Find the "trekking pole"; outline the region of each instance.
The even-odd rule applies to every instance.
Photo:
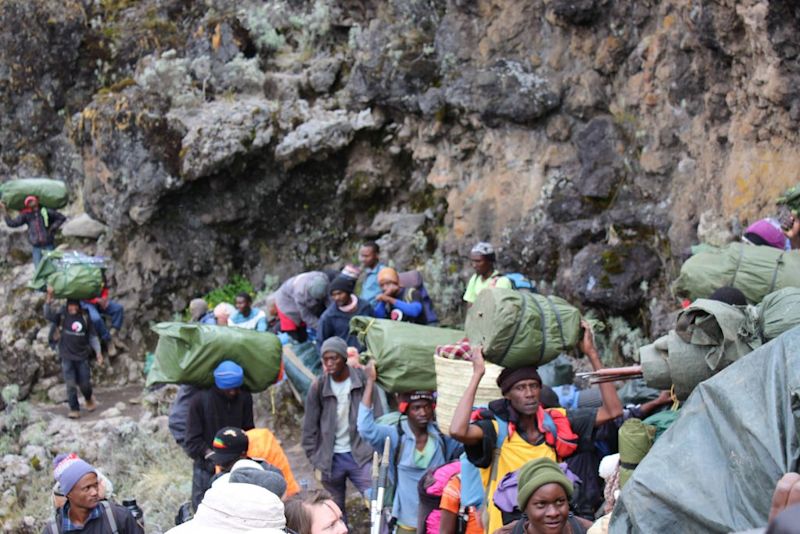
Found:
[[[370,506],[370,517],[371,533],[373,530],[372,525],[379,521],[381,507],[377,499],[377,495],[379,486],[379,470],[380,458],[378,452],[373,452],[372,471],[372,484]]]
[[[378,516],[375,521],[371,524],[371,534],[380,534],[380,531],[383,518],[382,510],[387,478],[389,457],[391,442],[390,438],[387,436],[384,443],[383,453],[381,457],[378,479],[378,488],[376,497],[378,512]]]

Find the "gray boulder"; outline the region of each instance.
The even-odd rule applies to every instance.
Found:
[[[61,229],[62,234],[66,237],[76,237],[93,239],[97,239],[107,230],[107,226],[98,221],[92,219],[90,215],[83,213],[75,217],[70,219],[65,223]]]

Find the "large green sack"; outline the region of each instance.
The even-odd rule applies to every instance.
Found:
[[[150,328],[160,336],[155,351],[155,361],[147,377],[147,386],[164,383],[189,384],[204,388],[214,385],[213,371],[223,360],[232,360],[244,369],[244,387],[251,392],[263,391],[279,378],[281,366],[281,342],[274,334],[224,326],[163,322]]]
[[[795,328],[749,354],[698,386],[679,412],[678,418],[666,433],[658,439],[622,490],[615,507],[609,530],[611,534],[643,533],[724,534],[763,527],[767,524],[775,483],[786,473],[797,471],[800,456],[800,328]]]
[[[16,210],[25,209],[24,200],[27,196],[33,195],[38,197],[40,205],[49,208],[56,209],[64,207],[68,202],[68,195],[66,184],[62,181],[43,178],[26,178],[8,181],[0,185],[0,196],[7,207]]]
[[[45,254],[34,272],[33,278],[28,284],[29,289],[44,290],[49,286],[53,288],[55,298],[76,299],[89,299],[99,296],[103,288],[104,282],[103,271],[105,267],[105,260],[101,258],[88,256],[78,252],[65,252],[57,250]]]
[[[759,330],[763,338],[768,341],[776,337],[800,324],[800,288],[785,288],[767,295],[757,307]]]
[[[466,334],[473,346],[482,345],[485,359],[503,367],[516,368],[531,365],[543,365],[553,360],[560,354],[573,348],[581,340],[580,311],[559,297],[548,297],[534,293],[501,288],[487,288],[481,292],[468,312],[465,325]]]
[[[463,331],[419,325],[411,323],[357,316],[350,320],[350,332],[356,334],[365,351],[366,355],[375,359],[379,384],[388,392],[395,393],[419,390],[436,390],[436,381],[435,366],[433,357],[437,346],[457,343],[466,336]]]
[[[787,287],[800,287],[800,251],[786,251],[766,246],[756,246],[739,243],[732,243],[724,248],[701,252],[688,259],[681,268],[681,272],[673,287],[677,295],[691,299],[707,298],[718,288],[724,286],[732,286],[741,290],[750,303],[757,304],[769,293]]]

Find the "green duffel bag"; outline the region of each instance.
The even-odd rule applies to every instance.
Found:
[[[690,299],[707,298],[718,288],[724,286],[732,286],[740,289],[751,304],[758,304],[768,293],[787,287],[800,287],[800,251],[784,251],[770,246],[756,246],[740,243],[732,243],[721,249],[712,249],[698,253],[687,260],[681,268],[680,275],[673,285],[676,295]]]
[[[0,185],[0,198],[7,207],[14,210],[21,210],[25,208],[24,199],[31,195],[38,197],[40,206],[55,209],[64,207],[68,202],[68,194],[66,184],[62,181],[43,178],[26,178],[8,181]]]
[[[33,278],[28,284],[29,288],[41,291],[53,286],[55,298],[76,299],[90,299],[99,296],[103,288],[104,280],[105,258],[88,256],[74,251],[66,252],[55,250],[45,254],[34,272]]]
[[[766,296],[757,307],[758,315],[758,326],[761,336],[767,341],[771,340],[800,324],[800,288],[791,287],[779,290]]]
[[[503,367],[516,368],[531,365],[543,365],[553,360],[561,353],[572,349],[581,339],[581,315],[578,309],[559,297],[549,297],[534,293],[501,288],[487,288],[481,292],[467,314],[465,330],[472,346],[482,345],[485,359]]]
[[[434,355],[437,346],[457,343],[465,337],[464,331],[419,325],[411,323],[357,316],[350,319],[350,332],[356,334],[362,345],[366,348],[363,354],[374,359],[376,363],[378,382],[387,392],[396,393],[418,390],[436,390],[436,379]]]
[[[169,383],[188,384],[204,388],[214,385],[213,371],[223,360],[232,360],[244,369],[244,387],[251,392],[262,392],[280,377],[282,348],[279,338],[274,334],[232,327],[172,322],[163,322],[150,328],[160,336],[155,351],[155,360],[147,378],[146,385]]]

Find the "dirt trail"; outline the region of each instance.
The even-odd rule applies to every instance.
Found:
[[[93,394],[98,405],[94,412],[88,412],[85,408],[85,401],[79,392],[79,400],[81,407],[80,421],[94,422],[101,419],[103,412],[114,407],[121,402],[125,405],[120,411],[122,415],[130,417],[134,420],[139,420],[142,412],[141,399],[145,393],[141,385],[130,385],[119,387],[93,387]],[[38,411],[53,416],[66,416],[69,411],[69,407],[66,401],[58,404],[36,402],[32,402]]]

